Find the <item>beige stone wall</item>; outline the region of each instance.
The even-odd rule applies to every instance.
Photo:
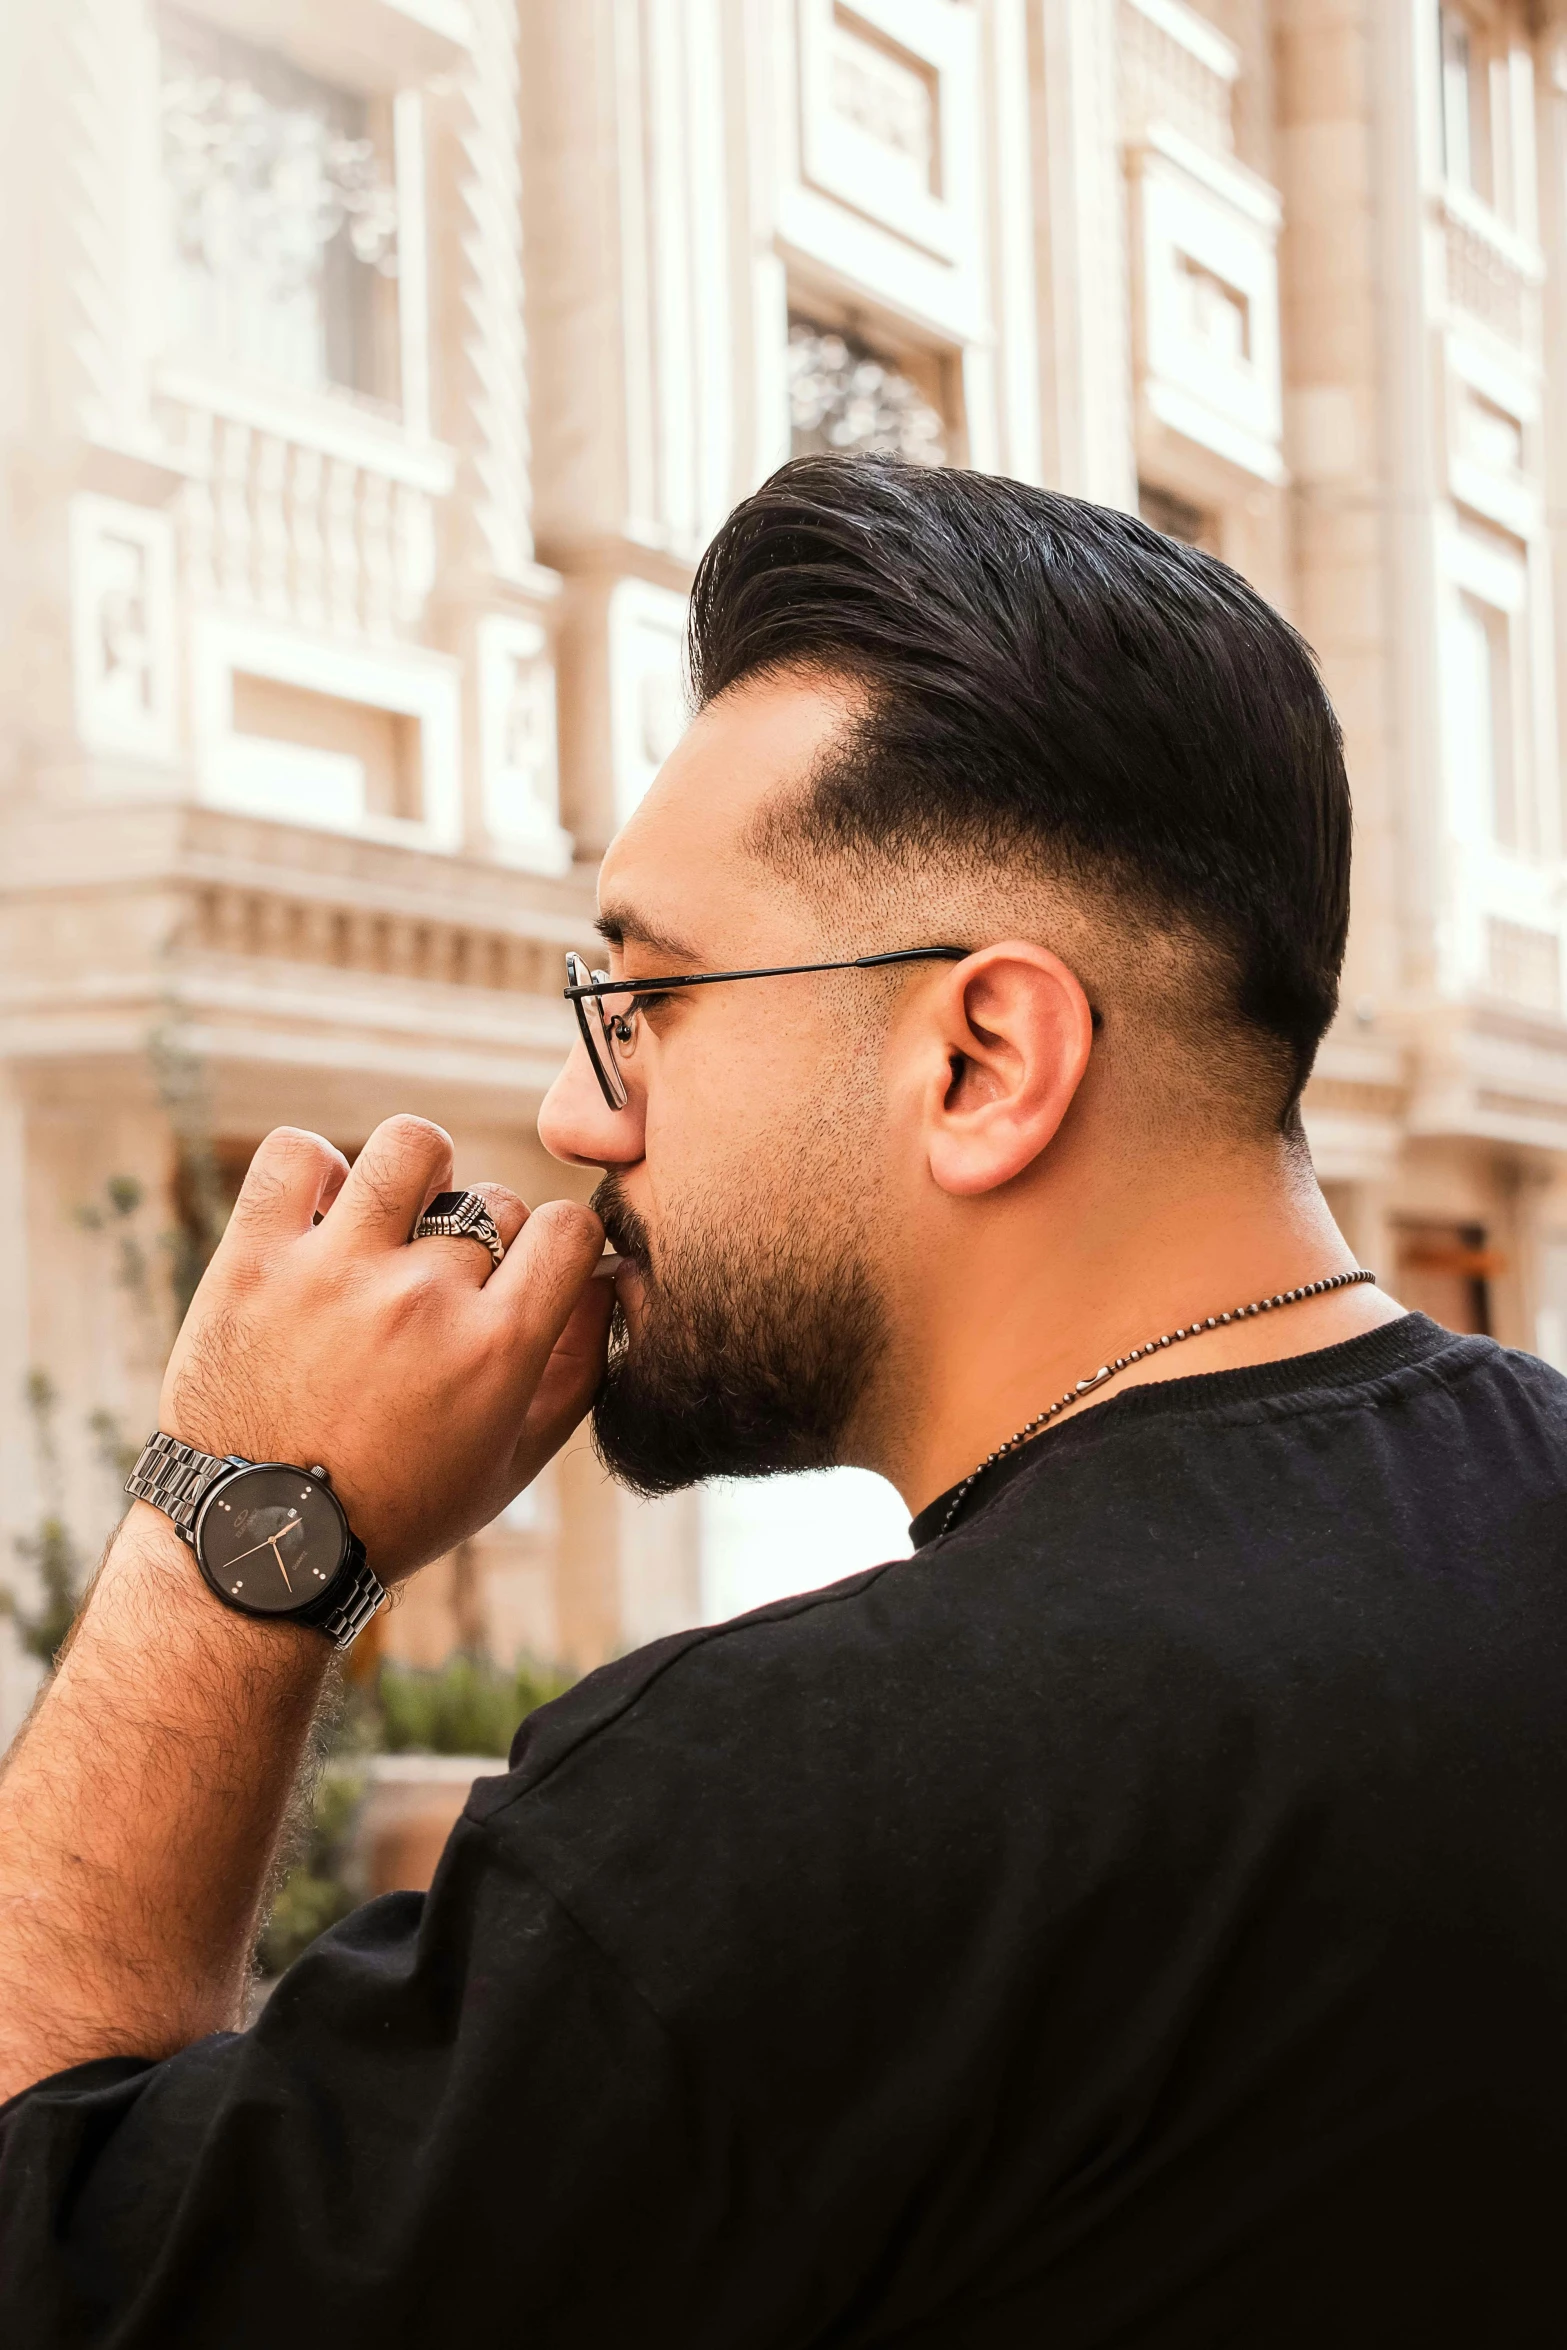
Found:
[[[62,1484],[83,1547],[101,1540],[114,1504],[88,1419],[149,1422],[192,1141],[235,1154],[283,1118],[355,1146],[388,1110],[413,1107],[452,1127],[461,1178],[496,1174],[530,1196],[576,1182],[541,1159],[532,1121],[570,1035],[559,962],[589,921],[595,860],[682,725],[679,627],[693,560],[723,512],[804,437],[875,437],[1143,509],[1247,570],[1313,641],[1343,716],[1358,810],[1356,904],[1344,1006],[1306,1105],[1318,1166],[1355,1247],[1413,1295],[1521,1342],[1567,1348],[1567,1049],[1559,698],[1567,362],[1567,69],[1557,8],[1383,0],[616,0],[324,0],[309,12],[274,0],[56,0],[0,20],[0,1275],[0,1575],[46,1500],[23,1388],[31,1370],[54,1381]],[[700,1506],[690,1497],[650,1510],[610,1490],[579,1443],[521,1508],[426,1578],[379,1635],[411,1660],[475,1639],[584,1665],[700,1612]],[[302,133],[322,175],[305,220],[282,185],[237,160],[224,109],[246,87]],[[882,369],[880,404],[851,424],[843,384],[855,364]],[[0,1633],[0,1717],[14,1719],[31,1677]],[[134,1218],[87,1221],[121,1175],[144,1189]],[[139,1287],[115,1276],[133,1236],[150,1267]]]

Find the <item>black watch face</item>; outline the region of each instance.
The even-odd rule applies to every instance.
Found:
[[[287,1466],[261,1465],[244,1470],[218,1486],[202,1507],[195,1530],[197,1552],[203,1571],[221,1595],[245,1612],[287,1615],[320,1598],[344,1564],[349,1540],[347,1522],[334,1496],[305,1471]]]

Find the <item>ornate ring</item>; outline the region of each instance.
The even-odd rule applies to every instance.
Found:
[[[416,1240],[434,1237],[473,1238],[486,1247],[497,1267],[503,1262],[505,1248],[490,1210],[481,1195],[471,1190],[441,1192],[432,1199],[417,1221],[411,1237]]]

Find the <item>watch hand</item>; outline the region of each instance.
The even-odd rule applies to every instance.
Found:
[[[245,1552],[237,1554],[226,1562],[224,1571],[263,1548],[269,1546],[282,1537],[278,1535],[268,1537]],[[302,1521],[296,1520],[282,1528],[283,1533],[302,1529]]]
[[[274,1550],[274,1555],[288,1590],[292,1594],[292,1584],[277,1546],[281,1539],[281,1535],[277,1535],[269,1539]],[[285,1527],[284,1532],[290,1530]]]

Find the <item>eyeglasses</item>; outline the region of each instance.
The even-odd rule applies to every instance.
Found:
[[[832,971],[867,969],[932,960],[962,961],[974,950],[955,946],[933,946],[880,953],[847,960],[666,977],[613,979],[606,971],[590,969],[576,953],[566,954],[568,985],[563,994],[572,1003],[587,1053],[607,1105],[616,1112],[626,1107],[628,1095],[621,1064],[635,1053],[641,1013],[646,999],[682,989],[750,979]],[[631,996],[632,1002],[621,1011],[607,1010],[604,1000],[606,996]]]

